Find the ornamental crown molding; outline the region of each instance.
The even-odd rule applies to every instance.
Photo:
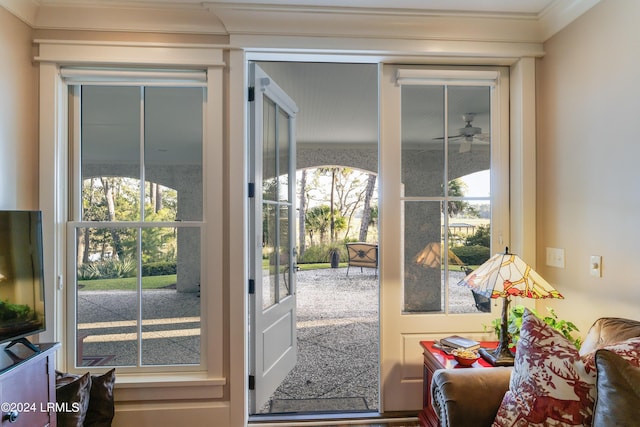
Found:
[[[0,0],[0,5],[35,29],[198,34],[231,35],[267,35],[290,36],[378,38],[418,40],[445,40],[528,43],[542,43],[600,1],[598,0],[557,0],[540,13],[493,13],[464,11],[305,5],[286,5],[228,2],[131,1],[105,2],[97,0]]]

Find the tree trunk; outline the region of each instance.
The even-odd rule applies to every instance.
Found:
[[[336,168],[332,168],[332,179],[331,183],[330,202],[330,238],[333,243],[335,236],[335,228],[334,205],[334,193],[336,174]]]
[[[101,178],[102,185],[105,193],[105,197],[107,202],[108,212],[108,221],[115,221],[115,204],[114,200],[113,189],[110,181],[106,178]],[[112,236],[115,255],[117,255],[118,259],[122,260],[124,255],[122,246],[119,234],[117,230],[112,228],[110,231]]]
[[[161,185],[157,184],[154,184],[155,188],[155,213],[158,213],[162,208],[162,189]]]
[[[78,260],[78,264],[83,264],[89,262],[90,249],[90,234],[88,228],[85,228],[80,231],[82,236],[78,236],[79,240],[79,246],[81,246],[82,250],[78,249],[78,255],[81,255],[81,259]],[[91,178],[90,181],[88,195],[88,205],[91,206],[94,204],[93,194],[94,186],[94,179],[96,178]],[[82,215],[84,220],[85,213],[83,211]]]
[[[302,169],[300,186],[299,207],[299,255],[300,259],[304,254],[305,250],[305,228],[306,206],[306,187],[307,171]]]
[[[364,208],[360,230],[359,235],[359,241],[366,242],[371,215],[371,201],[377,177],[375,174],[369,174],[368,176],[367,185],[364,204]]]
[[[155,185],[153,182],[149,182],[149,193],[150,205],[154,207],[154,214],[156,211],[155,212],[156,197]]]

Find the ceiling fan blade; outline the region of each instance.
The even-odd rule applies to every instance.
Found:
[[[460,135],[454,135],[447,137],[450,139],[462,137],[466,136],[462,134],[458,134]],[[435,137],[437,138],[433,138],[433,140],[444,140],[444,137]]]

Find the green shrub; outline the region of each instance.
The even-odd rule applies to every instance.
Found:
[[[481,246],[490,247],[490,225],[481,225],[477,227],[477,228],[474,234],[466,238],[464,244],[467,246],[472,246],[477,245]]]
[[[340,262],[345,262],[349,259],[345,244],[333,243],[329,244],[314,245],[306,248],[304,254],[298,259],[298,263],[329,263],[331,259],[331,252],[336,249],[340,255]]]
[[[176,262],[163,261],[159,262],[147,263],[142,265],[142,277],[151,276],[163,276],[177,274],[177,269]]]
[[[129,257],[127,257],[122,260],[111,258],[93,262],[85,263],[79,266],[78,271],[78,279],[82,280],[99,279],[125,278],[130,277],[134,277],[137,264],[135,260]]]
[[[467,265],[480,265],[486,261],[490,258],[490,250],[488,247],[475,245],[473,246],[460,246],[452,248],[452,251]]]

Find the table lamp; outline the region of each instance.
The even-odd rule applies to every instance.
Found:
[[[505,252],[496,254],[483,264],[464,278],[457,284],[469,287],[472,291],[487,298],[503,298],[502,315],[498,346],[493,352],[483,349],[479,350],[480,355],[488,362],[494,366],[512,366],[515,358],[509,348],[508,329],[508,309],[511,297],[517,296],[525,298],[541,299],[552,298],[565,298],[518,256],[508,252],[508,248],[505,248]]]

